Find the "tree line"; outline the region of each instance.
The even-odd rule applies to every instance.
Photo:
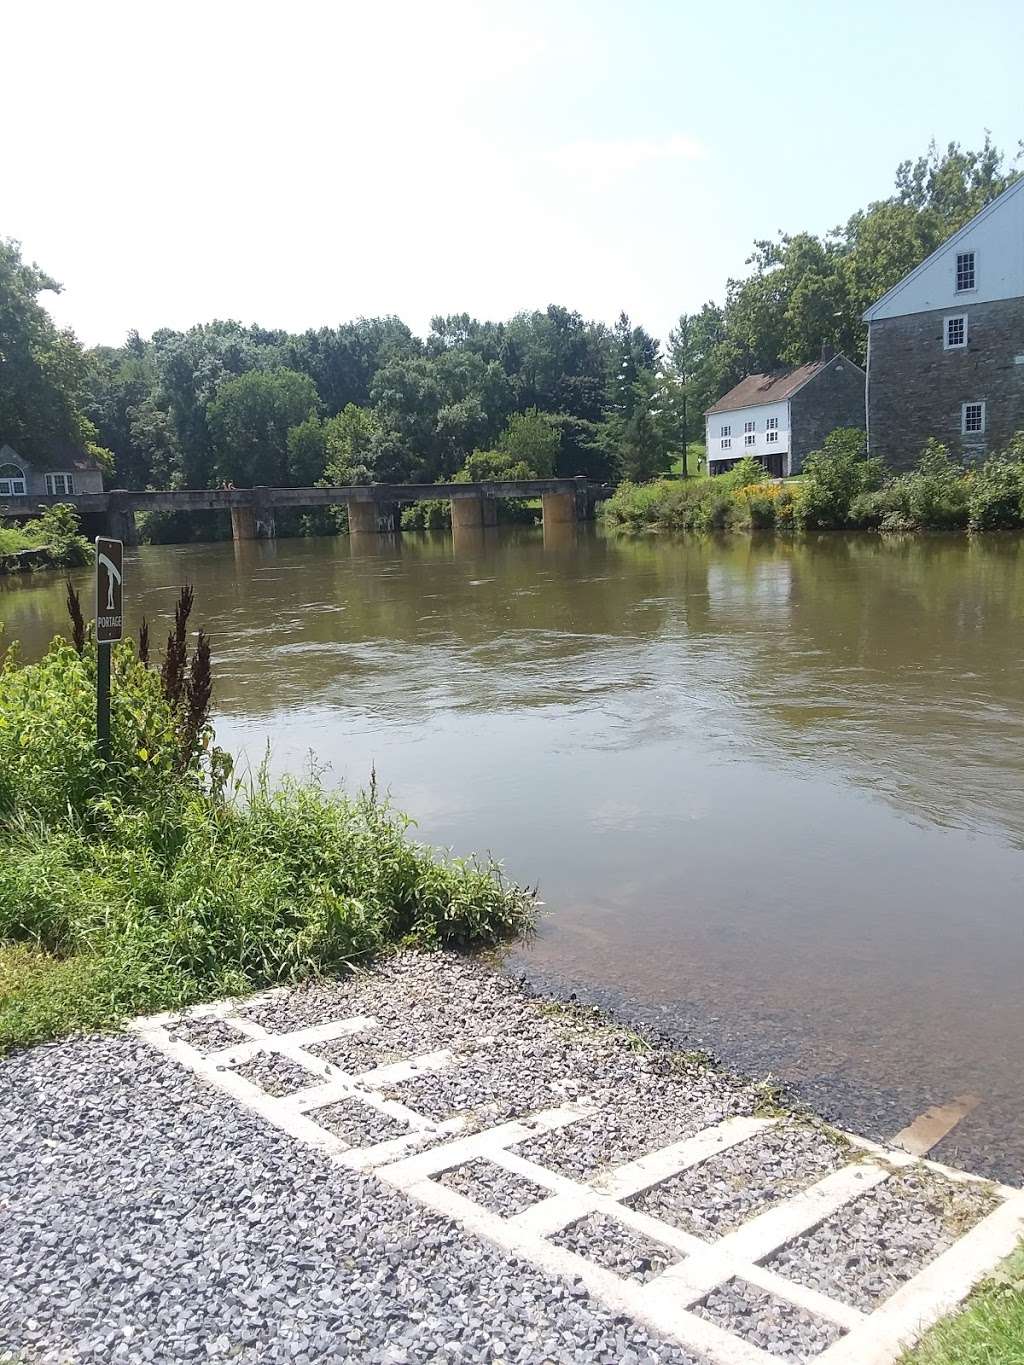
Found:
[[[663,472],[703,430],[703,411],[745,374],[812,361],[825,343],[862,362],[865,349],[864,309],[1016,178],[1014,167],[987,136],[980,150],[965,150],[955,143],[898,166],[893,194],[853,214],[846,224],[822,236],[804,232],[755,243],[745,278],[728,280],[724,300],[680,317],[665,346],[624,313],[611,327],[556,304],[497,323],[459,314],[434,317],[428,335],[419,338],[398,316],[366,318],[297,333],[220,320],[83,350],[70,332],[57,330],[38,298],[56,282],[22,259],[17,243],[0,240],[0,437],[30,455],[53,436],[88,446],[108,465],[110,486],[137,488],[434,481],[463,477],[585,474],[601,480],[645,480]]]

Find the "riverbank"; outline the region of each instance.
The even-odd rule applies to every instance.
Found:
[[[79,534],[79,518],[70,506],[57,505],[43,511],[40,517],[6,527],[0,522],[0,576],[48,569],[78,567],[90,562],[92,551],[87,540]]]
[[[362,971],[176,1016],[140,1021],[131,1033],[46,1044],[0,1059],[0,1133],[7,1156],[0,1180],[10,1230],[0,1246],[0,1349],[23,1356],[177,1363],[194,1359],[356,1361],[672,1362],[803,1360],[827,1348],[836,1362],[890,1361],[923,1321],[948,1308],[995,1262],[1019,1222],[1021,1194],[867,1144],[780,1105],[778,1095],[599,1015],[535,997],[482,962],[446,954],[401,954]]]
[[[1014,531],[1024,528],[1024,433],[976,467],[959,465],[942,445],[932,441],[912,470],[899,473],[888,471],[881,460],[867,458],[863,432],[851,429],[833,432],[820,450],[808,455],[801,478],[784,481],[766,481],[759,461],[743,458],[727,474],[684,481],[665,479],[643,484],[622,483],[600,512],[607,525],[625,530],[706,531],[803,531],[846,530],[890,533]]]
[[[524,932],[533,924],[533,894],[505,880],[496,864],[438,853],[408,838],[411,821],[370,790],[354,798],[328,793],[314,777],[272,784],[264,768],[244,783],[234,779],[232,760],[216,746],[209,714],[213,683],[209,640],[202,631],[190,636],[191,589],[181,589],[160,672],[148,665],[149,627],[111,650],[110,759],[99,758],[95,739],[96,653],[73,588],[68,586],[71,644],[57,637],[39,662],[22,665],[14,647],[3,657],[0,673],[0,1049],[114,1024],[126,1016],[337,969],[402,942],[429,947],[479,945]]]

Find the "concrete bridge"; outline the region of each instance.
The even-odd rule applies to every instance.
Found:
[[[453,529],[493,526],[497,519],[496,499],[541,499],[544,524],[563,524],[591,517],[596,501],[609,495],[612,489],[581,476],[575,478],[423,484],[379,484],[305,488],[269,487],[147,491],[113,490],[96,494],[18,497],[0,500],[0,520],[36,517],[45,506],[69,503],[79,511],[85,526],[133,545],[137,542],[135,514],[141,511],[193,512],[223,510],[230,512],[233,538],[240,541],[276,535],[276,510],[286,508],[307,509],[346,505],[352,534],[372,534],[399,530],[401,506],[421,501],[441,499],[450,500]]]

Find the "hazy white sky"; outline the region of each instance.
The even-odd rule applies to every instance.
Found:
[[[1024,7],[1019,1],[861,0],[857,3],[657,0],[387,1],[374,4],[306,1],[6,0],[0,22],[5,128],[0,159],[0,229],[66,286],[51,311],[90,344],[221,317],[297,329],[393,311],[422,332],[434,313],[466,311],[493,319],[556,301],[610,321],[621,308],[662,336],[680,311],[722,294],[727,276],[741,272],[752,240],[780,229],[823,231],[890,189],[896,162],[924,151],[930,138],[979,145],[986,127],[1010,150],[1024,133],[1020,62],[1024,44]]]

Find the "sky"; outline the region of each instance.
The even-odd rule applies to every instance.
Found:
[[[751,3],[746,0],[581,0],[377,0],[373,3],[241,0],[5,0],[2,23],[4,135],[0,144],[0,230],[65,286],[43,302],[88,345],[225,317],[295,330],[395,312],[422,334],[435,314],[463,312],[494,320],[555,302],[610,322],[622,311],[663,338],[679,314],[723,296],[727,278],[742,274],[753,241],[783,230],[825,232],[892,188],[895,165],[936,142],[980,146],[986,128],[1010,152],[1024,135],[1024,6],[1017,1],[881,0]]]

